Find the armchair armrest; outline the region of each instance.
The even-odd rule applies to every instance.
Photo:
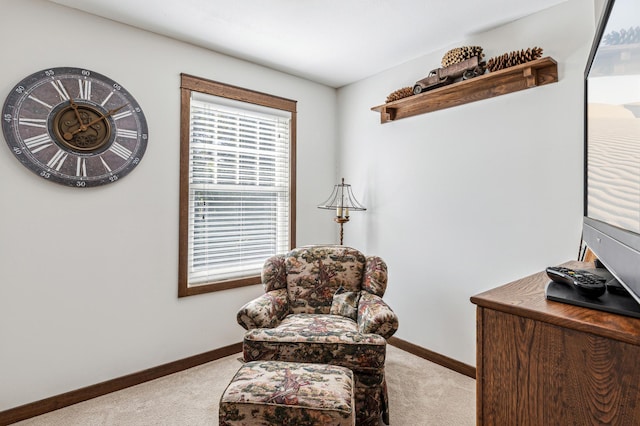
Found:
[[[358,308],[358,327],[360,333],[370,333],[377,334],[387,339],[393,335],[398,328],[398,317],[384,301],[378,296],[362,290]]]
[[[289,306],[286,289],[278,289],[270,291],[251,301],[244,305],[239,311],[237,315],[237,320],[240,325],[248,330],[256,328],[275,328],[280,322],[289,312]]]

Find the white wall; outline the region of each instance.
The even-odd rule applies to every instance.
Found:
[[[390,282],[385,298],[400,317],[400,327],[396,336],[470,365],[475,365],[475,307],[468,299],[473,295],[578,256],[582,213],[583,129],[583,73],[594,31],[594,2],[572,0],[500,28],[496,28],[338,90],[341,171],[368,212],[354,214],[346,232],[345,243],[382,256],[388,262]],[[412,84],[438,65],[447,49],[466,45],[482,45],[487,58],[507,52],[540,45],[558,64],[560,82],[381,125],[379,115],[369,108],[382,104],[389,93]]]
[[[104,74],[125,86],[142,105],[149,125],[150,141],[142,163],[124,179],[112,185],[81,190],[46,182],[22,166],[1,142],[0,157],[0,411],[234,343],[242,340],[242,329],[234,320],[239,306],[262,292],[258,286],[178,299],[177,290],[180,72],[187,73],[298,100],[298,244],[333,241],[335,228],[329,218],[315,207],[335,183],[336,135],[336,90],[41,0],[1,1],[0,36],[2,43],[2,66],[0,70],[0,92],[3,100],[15,84],[28,75],[49,67],[78,66]]]

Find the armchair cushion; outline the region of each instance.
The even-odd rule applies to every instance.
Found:
[[[358,317],[358,325],[360,333],[375,333],[387,339],[395,333],[398,327],[398,317],[384,301],[379,296],[363,291],[359,300]]]
[[[345,291],[343,287],[340,287],[334,294],[330,310],[330,314],[335,315],[340,315],[351,319],[357,322],[358,308],[358,304],[360,296],[360,292],[351,292]]]
[[[270,291],[247,303],[240,309],[237,315],[237,322],[246,329],[263,328],[274,328],[284,319],[289,312],[289,305],[285,288]]]
[[[256,360],[300,361],[344,366],[356,372],[379,373],[384,367],[386,348],[386,340],[377,334],[362,334],[358,332],[358,325],[348,318],[327,314],[293,314],[286,317],[276,329],[252,329],[245,333],[243,344],[243,355],[246,362]]]

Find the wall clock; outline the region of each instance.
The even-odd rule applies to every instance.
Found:
[[[122,178],[138,165],[145,151],[148,140],[148,131],[145,117],[141,108],[132,95],[116,82],[96,72],[79,68],[62,67],[47,69],[33,74],[25,78],[16,85],[6,99],[2,113],[2,129],[8,146],[20,162],[33,172],[47,180],[73,187],[89,187],[112,183]]]

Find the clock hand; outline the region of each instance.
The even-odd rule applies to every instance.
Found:
[[[74,101],[73,99],[70,99],[70,105],[74,111],[76,117],[79,125],[82,126],[82,121],[80,115],[78,111],[78,106]]]
[[[77,105],[72,98],[69,102],[71,107],[74,111],[78,124],[81,130],[83,126],[82,121],[78,109],[78,105]],[[73,136],[73,133],[69,132],[64,132],[63,136],[65,140],[71,140]]]
[[[128,105],[129,104],[125,104],[121,106],[110,110],[105,114],[91,121],[86,125],[85,125],[83,130],[104,119],[115,113],[121,109]]]
[[[125,104],[118,107],[110,110],[105,114],[100,114],[100,117],[90,121],[87,125],[81,124],[79,128],[71,132],[66,132],[63,136],[65,140],[71,140],[73,136],[81,131],[86,131],[88,127],[89,127],[101,121],[106,118],[115,113],[129,104]]]

